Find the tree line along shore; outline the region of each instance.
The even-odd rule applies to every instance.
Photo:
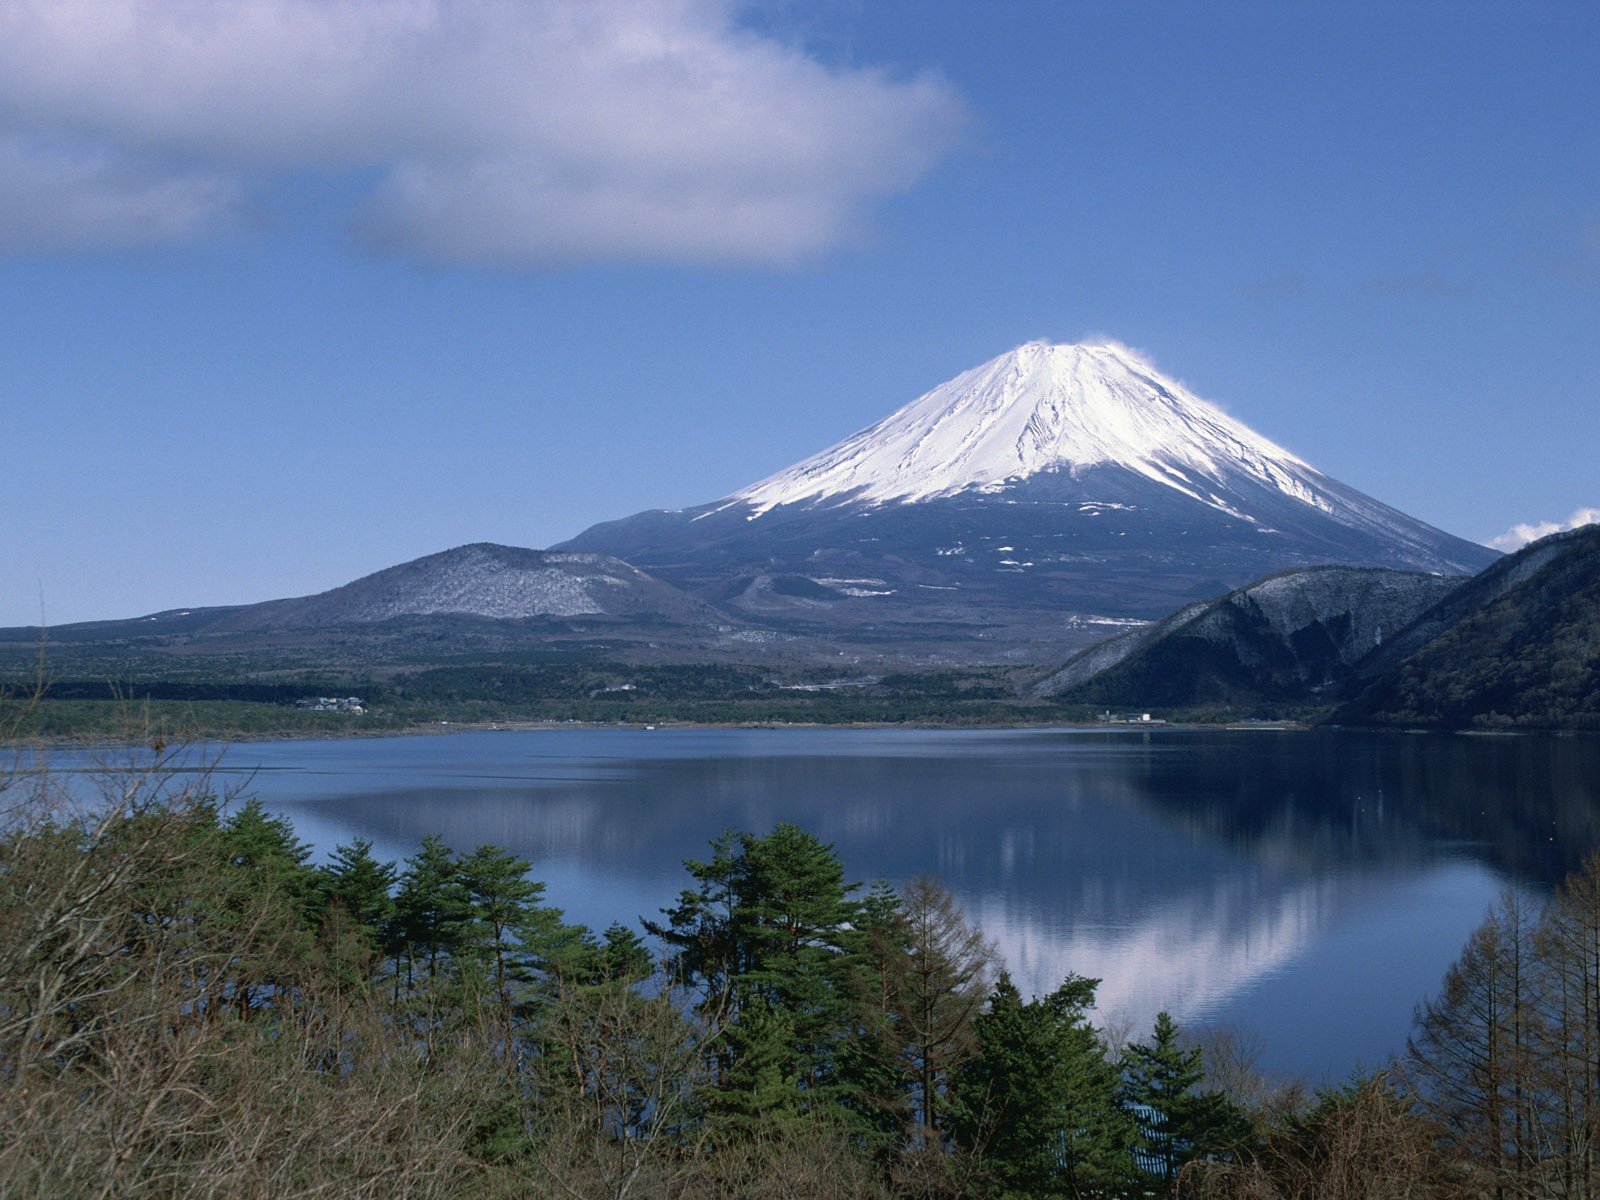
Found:
[[[1588,1196],[1600,1185],[1600,863],[1592,859],[1542,907],[1508,893],[1417,1017],[1410,1051],[1386,1068],[1319,1091],[1259,1076],[1236,1037],[1189,1038],[1164,1013],[1148,1031],[1094,1023],[1095,980],[1069,976],[1045,996],[1022,996],[989,942],[936,879],[853,885],[832,848],[796,826],[722,836],[686,868],[681,896],[654,920],[593,931],[566,921],[521,858],[491,845],[460,854],[429,837],[402,863],[381,862],[358,840],[317,866],[286,820],[215,793],[160,757],[107,778],[97,801],[65,793],[50,774],[17,769],[5,781],[0,860],[0,1193],[8,1196],[831,1197],[1345,1197]]]

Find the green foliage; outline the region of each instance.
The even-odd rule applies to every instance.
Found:
[[[1197,1090],[1206,1075],[1201,1048],[1181,1046],[1177,1028],[1166,1011],[1158,1014],[1150,1042],[1126,1046],[1122,1058],[1121,1102],[1131,1118],[1135,1136],[1134,1151],[1140,1173],[1159,1186],[1172,1186],[1189,1160],[1222,1155],[1248,1139],[1249,1123],[1222,1094]]]
[[[463,944],[472,914],[469,897],[454,856],[441,838],[433,835],[425,837],[417,855],[407,859],[395,903],[397,932],[404,954],[408,979],[420,963],[425,964],[430,978],[437,978],[442,959],[457,952]]]
[[[921,878],[910,880],[894,912],[896,941],[885,968],[892,1019],[901,1064],[921,1122],[923,1142],[929,1149],[940,1145],[946,1126],[943,1101],[954,1085],[955,1075],[975,1050],[975,1029],[992,980],[995,952],[979,930],[967,924],[952,895],[934,879]]]
[[[286,818],[270,816],[257,799],[251,798],[222,823],[219,848],[230,862],[248,872],[259,885],[280,890],[298,899],[306,899],[311,893],[314,877],[306,865],[311,855],[311,847],[296,838],[292,825]]]
[[[392,893],[398,877],[395,863],[381,862],[372,855],[370,841],[358,837],[350,843],[336,847],[332,862],[322,871],[322,891],[328,902],[341,908],[369,939],[374,948],[385,945],[389,939],[396,909]]]
[[[723,1071],[728,1086],[741,1086],[742,1055],[766,1044],[774,1020],[786,1022],[789,1040],[784,1074],[812,1108],[831,1108],[845,1101],[844,1062],[857,1033],[852,1021],[860,961],[862,908],[833,848],[791,824],[781,824],[765,836],[729,832],[713,841],[711,858],[684,864],[698,886],[684,891],[664,922],[646,924],[671,950],[671,970],[681,982],[699,990],[704,1007],[726,1008],[730,1020]],[[757,1021],[767,1034],[745,1027]]]
[[[536,916],[545,886],[528,878],[531,863],[491,845],[483,845],[454,864],[457,880],[466,897],[467,915],[460,932],[458,952],[473,957],[492,974],[496,996],[503,1013],[509,1014],[515,999],[515,991],[531,978],[526,952],[527,932],[544,924]]]
[[[761,994],[750,996],[724,1037],[728,1064],[708,1103],[708,1110],[726,1136],[753,1136],[798,1120],[803,1113],[794,1022],[788,1010],[775,1006]]]
[[[1131,1174],[1129,1120],[1117,1102],[1117,1075],[1085,1013],[1092,1006],[1098,981],[1072,976],[1049,995],[1025,1001],[1007,974],[1002,974],[991,996],[988,1009],[975,1023],[977,1051],[961,1070],[954,1097],[956,1142],[982,1157],[1001,1196],[1068,1197],[1114,1193]]]
[[[353,733],[391,732],[415,725],[415,718],[393,712],[373,713],[359,716],[336,712],[317,712],[271,703],[232,701],[150,701],[52,699],[48,692],[41,702],[19,710],[16,729],[6,731],[16,740],[61,740],[175,743],[290,733],[306,736],[335,736]]]
[[[17,707],[17,738],[107,738],[148,742],[247,737],[278,733],[355,734],[437,725],[521,721],[598,723],[812,724],[905,723],[956,726],[1041,724],[1093,717],[1090,707],[1018,699],[1005,673],[991,670],[911,672],[852,678],[800,667],[782,673],[749,666],[700,663],[640,665],[606,660],[602,650],[531,663],[529,653],[501,653],[443,666],[440,660],[460,656],[430,643],[412,650],[434,665],[410,666],[379,682],[357,669],[343,677],[327,672],[322,658],[278,660],[277,653],[174,656],[160,647],[62,645],[51,653],[73,675],[52,681],[35,704]],[[38,666],[36,645],[25,654],[0,644],[0,681],[9,675],[26,687]],[[305,696],[351,694],[368,701],[366,713],[318,712],[294,707]]]
[[[595,953],[595,973],[598,979],[637,983],[650,976],[654,968],[654,959],[648,947],[638,932],[618,922],[614,922],[604,930]]]
[[[47,802],[0,829],[0,1192],[7,1195],[354,1196],[753,1195],[956,1197],[1446,1197],[1448,1185],[1504,1184],[1520,1195],[1551,1194],[1550,1179],[1579,1179],[1599,1087],[1591,1080],[1600,940],[1600,859],[1536,922],[1496,918],[1425,1017],[1418,1064],[1455,1091],[1440,1101],[1369,1079],[1320,1094],[1314,1103],[1243,1111],[1201,1088],[1204,1064],[1166,1016],[1114,1066],[1088,1017],[1098,983],[1072,976],[1050,995],[1026,999],[1004,973],[989,987],[989,947],[932,880],[859,892],[831,847],[795,826],[720,836],[656,931],[671,953],[659,974],[640,933],[617,923],[598,935],[565,921],[518,855],[487,845],[461,857],[430,836],[398,872],[356,839],[316,870],[290,825],[251,802],[225,813],[198,791],[180,805],[138,799],[94,819],[61,819]],[[1459,1068],[1492,1038],[1503,1061],[1486,1083]],[[1472,1134],[1530,1120],[1527,1146]],[[1448,1120],[1446,1137],[1427,1121],[1428,1106]],[[1495,998],[1490,1026],[1477,997]]]

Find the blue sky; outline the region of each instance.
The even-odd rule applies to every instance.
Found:
[[[0,12],[0,401],[10,513],[0,530],[0,625],[69,621],[316,592],[405,559],[477,539],[540,547],[641,508],[705,502],[813,452],[968,367],[1028,339],[1112,336],[1333,476],[1445,529],[1479,540],[1600,505],[1600,11],[1595,5],[834,3],[734,5],[712,0],[365,4],[350,0],[63,0]]]

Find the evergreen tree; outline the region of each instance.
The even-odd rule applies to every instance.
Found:
[[[601,979],[634,983],[641,982],[652,974],[655,964],[652,954],[643,939],[637,932],[618,922],[614,922],[604,930],[596,950],[596,974]]]
[[[957,1145],[984,1157],[988,1171],[1005,1196],[1074,1197],[1104,1194],[1121,1186],[1130,1174],[1130,1130],[1116,1099],[1116,1073],[1085,1013],[1092,1003],[1098,981],[1072,976],[1049,995],[1025,1002],[1007,974],[1001,973],[986,1010],[974,1021],[975,1053],[961,1068],[952,1102],[952,1130]]]
[[[297,838],[287,818],[270,816],[258,799],[251,798],[220,824],[219,845],[225,861],[245,875],[248,887],[273,889],[295,906],[297,922],[309,918],[316,878],[314,871],[307,865],[311,855],[311,847]]]
[[[780,824],[767,836],[728,833],[712,841],[713,857],[684,864],[699,886],[681,893],[679,905],[665,912],[666,922],[645,924],[672,949],[672,972],[682,983],[699,988],[708,1003],[725,1006],[732,1025],[723,1066],[730,1079],[741,1051],[737,1027],[749,1010],[781,1014],[793,1036],[787,1073],[810,1097],[810,1104],[832,1106],[842,1097],[842,1065],[856,1031],[855,974],[859,966],[861,906],[833,848],[791,824]]]
[[[685,860],[684,866],[698,886],[681,891],[677,905],[663,911],[666,922],[644,921],[645,929],[670,947],[670,968],[675,979],[684,986],[698,988],[704,1005],[719,1003],[730,994],[748,963],[749,948],[740,943],[737,921],[740,900],[737,877],[741,835],[729,831],[711,840],[712,855],[707,861]]]
[[[562,910],[549,905],[533,904],[525,912],[516,930],[528,966],[543,976],[543,989],[552,992],[591,985],[606,979],[606,948],[586,926],[566,922]]]
[[[408,965],[408,978],[418,960],[426,961],[430,980],[437,977],[441,960],[449,957],[461,947],[464,931],[471,914],[469,901],[456,858],[438,835],[430,835],[424,838],[417,855],[407,859],[396,897],[396,922],[402,949]]]
[[[521,943],[520,934],[531,926],[544,892],[544,885],[527,877],[532,865],[526,860],[493,846],[485,845],[455,863],[459,880],[467,901],[467,920],[463,928],[462,946],[491,974],[496,997],[504,1017],[509,1020],[515,1001],[515,991],[531,978],[528,956]]]
[[[862,902],[858,923],[862,952],[856,956],[856,966],[850,988],[856,1006],[853,1035],[847,1039],[841,1056],[841,1077],[845,1103],[854,1118],[853,1124],[869,1143],[882,1150],[904,1136],[912,1122],[910,1096],[905,1077],[903,1032],[899,1025],[894,979],[899,964],[906,952],[907,932],[898,895],[886,881],[877,881]]]
[[[307,973],[316,907],[316,873],[308,864],[312,849],[296,837],[289,820],[268,815],[258,800],[250,799],[216,827],[216,844],[221,861],[215,888],[204,899],[220,929],[232,926],[238,935],[247,937],[249,925],[265,921],[272,929],[273,937],[250,939],[253,952],[232,957],[224,969],[231,978],[218,992],[228,992],[241,1018],[261,1011]]]
[[[1156,1018],[1151,1042],[1127,1046],[1123,1054],[1121,1099],[1132,1121],[1135,1138],[1135,1159],[1140,1173],[1162,1187],[1172,1185],[1183,1165],[1195,1158],[1212,1156],[1240,1143],[1246,1135],[1249,1123],[1222,1094],[1196,1090],[1206,1075],[1201,1048],[1180,1046],[1178,1029],[1165,1011]]]
[[[793,1025],[787,1013],[758,996],[748,1003],[726,1037],[731,1054],[729,1067],[723,1080],[711,1098],[709,1108],[712,1123],[721,1131],[746,1136],[794,1124],[803,1111],[795,1068]]]
[[[371,854],[371,842],[358,837],[352,843],[337,846],[332,860],[323,870],[322,890],[327,900],[340,906],[349,917],[364,933],[374,947],[384,946],[390,938],[395,906],[393,890],[398,877],[394,862],[381,862]]]

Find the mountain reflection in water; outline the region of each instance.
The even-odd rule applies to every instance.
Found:
[[[999,945],[1023,987],[1047,990],[1069,972],[1102,978],[1100,1013],[1145,1026],[1162,1006],[1183,1020],[1234,1024],[1263,1036],[1267,1067],[1329,1079],[1402,1049],[1413,1005],[1431,990],[1501,887],[1544,891],[1600,839],[1600,739],[1492,738],[1327,732],[1115,731],[561,730],[230,746],[221,769],[248,786],[322,852],[359,835],[393,858],[411,853],[424,834],[439,833],[459,851],[491,841],[531,858],[554,903],[595,926],[657,913],[686,883],[681,860],[704,855],[708,839],[725,828],[760,830],[792,820],[836,845],[854,879],[939,874]]]

